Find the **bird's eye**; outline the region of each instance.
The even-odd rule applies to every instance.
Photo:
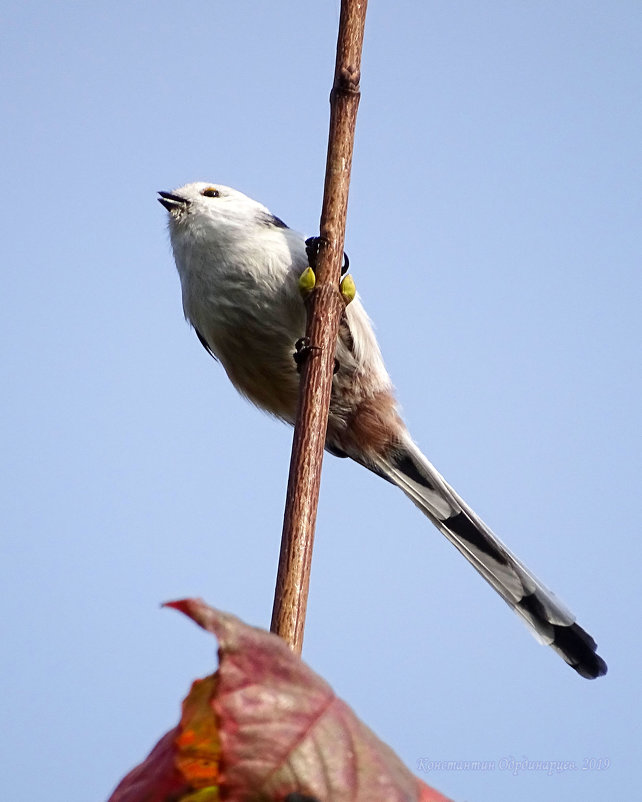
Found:
[[[201,190],[201,195],[214,198],[219,197],[220,194],[218,190],[213,187],[209,187]]]

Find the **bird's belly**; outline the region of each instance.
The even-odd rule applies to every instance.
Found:
[[[228,376],[239,392],[260,408],[290,423],[294,423],[298,396],[299,378],[293,356],[295,341],[304,334],[303,324],[299,333],[298,328],[290,326],[265,326],[264,322],[244,319],[240,321],[230,321],[223,327],[213,327],[207,332],[206,339],[221,362]]]
[[[272,358],[268,361],[263,359],[253,359],[245,357],[243,361],[222,359],[222,363],[230,379],[237,389],[253,403],[265,411],[291,423],[295,421],[299,382],[299,378],[295,368],[291,352],[289,357],[293,365],[284,364],[282,360]]]

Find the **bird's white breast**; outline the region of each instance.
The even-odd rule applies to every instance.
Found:
[[[298,277],[307,264],[303,240],[289,230],[267,229],[238,239],[228,235],[199,238],[197,230],[173,243],[182,286],[183,304],[186,317],[206,341],[239,391],[260,407],[290,422],[294,420],[298,390],[298,376],[293,358],[294,342],[305,334],[305,309],[297,288]]]

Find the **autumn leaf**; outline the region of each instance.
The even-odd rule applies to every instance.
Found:
[[[219,640],[219,668],[215,675],[196,681],[184,702],[180,724],[159,742],[145,761],[123,779],[108,802],[286,802],[449,802],[414,776],[389,747],[379,740],[334,693],[329,685],[302,662],[279,637],[249,626],[230,614],[217,611],[198,600],[182,600],[166,605],[185,613]]]

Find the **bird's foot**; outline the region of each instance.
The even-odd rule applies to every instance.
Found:
[[[308,337],[302,337],[297,340],[295,344],[295,352],[293,353],[293,357],[296,367],[298,373],[301,373],[302,368],[305,361],[313,351],[321,351],[321,347],[311,345]],[[333,374],[336,374],[340,370],[340,362],[335,358],[334,363]]]
[[[320,351],[321,347],[311,345],[308,337],[302,337],[297,340],[295,344],[295,351],[293,354],[293,358],[296,365],[297,372],[300,374],[304,363],[313,351]]]
[[[314,236],[316,237],[310,237],[305,241],[306,249],[306,253],[309,265],[314,269],[316,266],[316,262],[319,254],[322,238]],[[349,259],[345,251],[343,255],[344,259],[341,269],[341,276],[345,275],[349,268]]]

